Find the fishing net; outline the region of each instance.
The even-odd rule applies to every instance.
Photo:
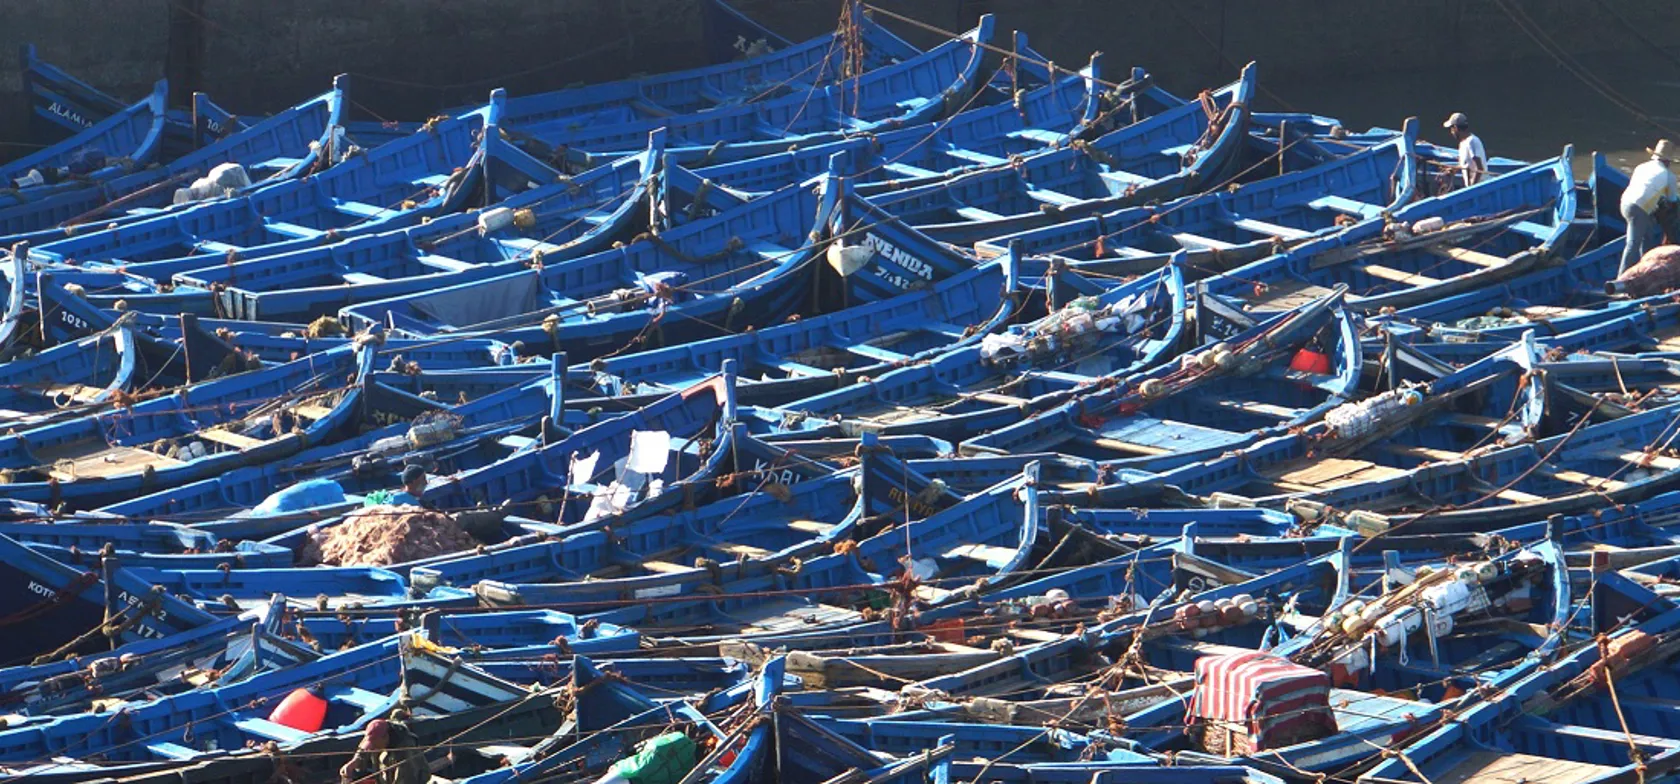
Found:
[[[342,523],[311,535],[299,557],[305,564],[324,564],[336,566],[384,566],[473,549],[478,543],[449,515],[413,506],[378,505],[357,510],[349,514]]]
[[[1634,297],[1642,297],[1680,287],[1680,245],[1662,245],[1647,251],[1636,264],[1621,273],[1616,280],[1621,286],[1620,291]]]

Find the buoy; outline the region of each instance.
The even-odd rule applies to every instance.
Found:
[[[299,688],[292,691],[269,715],[268,720],[302,732],[313,733],[321,730],[327,713],[328,703],[324,698],[304,688]]]
[[[1290,369],[1295,371],[1322,375],[1330,373],[1330,356],[1305,348],[1298,351],[1291,360]]]

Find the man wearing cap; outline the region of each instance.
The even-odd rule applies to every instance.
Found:
[[[1645,252],[1654,246],[1652,241],[1662,219],[1661,228],[1673,238],[1680,239],[1680,225],[1676,225],[1675,203],[1680,201],[1680,185],[1672,168],[1678,150],[1668,140],[1662,139],[1652,148],[1646,148],[1652,159],[1636,167],[1630,175],[1630,181],[1622,196],[1620,208],[1627,225],[1626,241],[1619,271],[1624,271],[1638,262]],[[1658,210],[1666,203],[1671,207],[1666,210]]]
[[[1478,182],[1486,176],[1488,166],[1487,157],[1482,141],[1471,131],[1470,122],[1464,113],[1454,112],[1444,123],[1443,127],[1447,129],[1458,143],[1458,166],[1463,184],[1467,187]]]
[[[401,473],[402,488],[394,492],[381,490],[370,493],[364,502],[364,506],[388,505],[401,505],[424,506],[421,500],[427,487],[427,474],[424,466],[413,464],[406,465]]]

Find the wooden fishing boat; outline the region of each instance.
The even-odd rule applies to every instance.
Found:
[[[1378,475],[1357,476],[1276,494],[1231,493],[1229,500],[1244,498],[1268,506],[1285,505],[1308,519],[1339,520],[1343,526],[1375,533],[1404,526],[1408,533],[1480,530],[1574,512],[1601,503],[1634,501],[1668,491],[1676,476],[1662,445],[1676,412],[1668,406],[1594,424],[1584,419],[1568,432],[1524,444],[1475,455],[1389,452],[1374,453]],[[1252,466],[1268,464],[1275,455],[1298,448],[1286,437],[1259,443],[1247,451],[1246,462]]]
[[[90,337],[46,349],[35,355],[0,363],[0,421],[14,427],[43,421],[60,416],[65,409],[100,406],[110,402],[114,397],[141,384],[146,378],[134,329],[123,325]]]
[[[996,454],[1058,451],[1075,457],[1100,460],[1110,472],[1117,468],[1159,469],[1209,457],[1252,442],[1262,433],[1281,432],[1312,421],[1353,396],[1364,363],[1353,321],[1342,305],[1340,290],[1257,326],[1241,329],[1247,317],[1235,312],[1222,330],[1218,322],[1224,313],[1204,301],[1198,306],[1197,320],[1207,342],[1224,333],[1219,343],[1152,370],[1135,373],[1052,408],[963,442],[960,449],[967,454]]]
[[[84,224],[106,225],[142,219],[171,206],[175,189],[187,187],[219,165],[236,164],[247,173],[247,178],[256,185],[293,179],[329,163],[322,156],[345,152],[345,142],[336,140],[335,129],[343,123],[348,80],[342,76],[335,79],[332,90],[164,164],[102,181],[97,186],[53,195],[0,210],[0,235],[7,237],[0,243],[8,246],[24,238],[39,245],[72,236],[85,229]]]
[[[533,160],[500,178],[503,182],[489,210],[439,216],[448,206],[426,211],[427,223],[402,227],[409,219],[387,220],[380,226],[323,246],[265,252],[253,259],[249,250],[240,251],[238,261],[209,265],[203,257],[163,265],[145,264],[130,268],[136,272],[161,274],[189,264],[195,267],[173,273],[173,283],[213,291],[218,313],[229,318],[308,321],[350,305],[509,273],[600,251],[638,226],[658,172],[662,135],[654,133],[647,150],[574,177],[561,177]],[[487,172],[504,167],[505,160],[525,157],[493,135],[484,139]],[[509,174],[521,176],[514,185]]]
[[[298,688],[316,687],[328,704],[325,726],[356,729],[406,698],[413,716],[437,716],[491,704],[503,704],[523,698],[523,688],[423,652],[404,654],[403,648],[411,647],[409,635],[393,636],[276,672],[265,673],[232,685],[182,693],[127,709],[132,719],[117,726],[108,712],[62,716],[37,725],[7,730],[4,754],[9,770],[26,775],[52,771],[56,766],[71,764],[86,778],[121,770],[122,763],[193,760],[215,750],[240,749],[248,739],[291,747],[310,740],[313,734],[264,718],[259,709]],[[98,754],[102,763],[29,763],[71,755],[86,758]]]
[[[1132,205],[1176,198],[1199,190],[1222,186],[1238,172],[1235,164],[1246,143],[1248,112],[1256,85],[1256,66],[1249,64],[1238,82],[1210,93],[1205,101],[1183,102],[1083,144],[1023,156],[990,158],[985,169],[921,186],[869,193],[875,203],[939,240],[962,245]]]
[[[804,85],[785,95],[688,114],[676,114],[618,123],[556,124],[525,123],[519,128],[551,149],[553,160],[564,160],[569,171],[584,171],[640,147],[648,132],[664,127],[675,162],[686,165],[699,161],[722,162],[784,151],[792,144],[818,144],[857,134],[876,133],[928,123],[956,110],[987,83],[978,75],[995,21],[987,13],[975,28],[920,54],[822,86]]]
[[[1131,102],[1146,101],[1151,108],[1140,112],[1151,114],[1158,96],[1171,97],[1145,89],[1151,80],[1140,68],[1134,70],[1129,81],[1109,92],[1101,87],[1100,55],[1093,55],[1088,66],[1076,74],[1052,78],[1047,83],[1007,102],[970,109],[936,122],[817,144],[797,144],[788,149],[722,163],[692,162],[695,174],[717,184],[745,191],[766,191],[824,173],[830,156],[846,153],[861,193],[870,194],[877,188],[894,189],[938,180],[1015,155],[1034,153],[1065,146],[1090,133]]]
[[[424,216],[457,211],[471,199],[498,200],[504,180],[484,175],[498,164],[489,160],[483,139],[495,137],[505,96],[497,90],[486,108],[439,123],[399,141],[337,161],[332,167],[308,177],[257,189],[248,194],[196,204],[161,215],[34,246],[30,256],[49,264],[69,261],[100,262],[158,280],[220,260],[280,252],[417,223]],[[516,186],[553,181],[553,172],[530,160]],[[519,166],[519,162],[505,156],[498,158],[501,166]]]
[[[1574,179],[1567,148],[1562,156],[1444,195],[1416,202],[1389,215],[1368,216],[1350,229],[1210,278],[1205,285],[1209,293],[1256,312],[1286,311],[1339,285],[1349,286],[1348,306],[1371,313],[1388,307],[1398,308],[1483,287],[1574,254],[1580,233],[1596,230],[1595,220],[1579,218]]]
[[[1312,166],[1158,205],[1127,208],[980,241],[974,246],[983,257],[997,254],[1011,242],[1020,241],[1024,254],[1056,260],[1075,270],[1104,275],[1133,275],[1163,266],[1172,255],[1183,253],[1192,279],[1214,274],[1346,229],[1350,221],[1397,210],[1412,201],[1417,122],[1408,119],[1405,131],[1387,140]]]
[[[148,166],[159,153],[166,119],[165,107],[168,91],[167,81],[159,81],[146,98],[111,115],[61,142],[46,147],[0,166],[0,184],[6,184],[6,194],[0,197],[0,207],[10,206],[57,192],[76,189]]]
[[[944,352],[975,344],[1013,318],[1027,303],[1017,272],[1019,261],[1011,254],[993,263],[985,263],[895,297],[739,334],[716,337],[606,358],[572,368],[569,377],[587,384],[576,397],[579,405],[599,405],[605,408],[640,405],[653,395],[669,393],[700,379],[728,358],[737,362],[741,376],[738,397],[742,405],[775,405],[853,383],[864,377],[875,378],[894,367],[917,363]]]
[[[56,648],[85,652],[94,650],[104,623],[114,622],[115,637],[124,641],[165,636],[209,623],[211,616],[180,599],[157,590],[127,570],[114,567],[88,571],[66,565],[15,540],[0,535],[0,549],[5,555],[0,581],[4,586],[6,617],[12,632],[0,645],[0,662],[7,664],[25,663],[33,657]]]
[[[574,613],[602,612],[648,601],[673,602],[680,598],[729,592],[736,584],[803,567],[803,562],[834,549],[840,541],[860,539],[874,532],[908,497],[925,513],[955,502],[929,483],[910,476],[894,459],[874,451],[867,441],[857,469],[806,478],[799,469],[762,471],[761,488],[674,513],[614,521],[610,527],[535,545],[441,563],[413,572],[416,585],[473,585],[483,604],[494,606],[546,605],[563,607]]]
[[[1530,776],[1569,782],[1608,782],[1669,775],[1680,756],[1674,752],[1675,733],[1656,695],[1673,680],[1664,667],[1651,667],[1667,657],[1677,614],[1667,606],[1639,608],[1656,597],[1609,572],[1606,582],[1594,583],[1592,601],[1631,609],[1627,623],[1604,629],[1601,644],[1569,644],[1563,655],[1496,692],[1499,699],[1485,699],[1461,712],[1456,720],[1411,738],[1392,758],[1380,761],[1362,776],[1362,782],[1441,780],[1483,782]]]
[[[260,540],[295,550],[306,528],[326,526],[364,501],[373,491],[400,486],[399,475],[410,459],[435,473],[448,474],[487,466],[560,435],[553,423],[566,421],[563,399],[553,392],[566,386],[543,377],[458,406],[446,407],[381,382],[376,374],[363,389],[377,421],[383,419],[390,423],[354,437],[308,449],[286,459],[236,468],[214,477],[108,504],[89,517],[135,521],[177,520],[225,538]],[[533,533],[523,522],[510,535]],[[495,538],[480,527],[477,532],[494,545]],[[552,423],[545,429],[541,421],[546,417]]]
[[[574,361],[667,344],[679,328],[684,339],[734,333],[749,326],[768,326],[794,314],[819,282],[832,282],[818,298],[818,312],[831,298],[838,305],[882,300],[970,268],[972,261],[908,229],[848,192],[845,180],[832,173],[816,191],[794,185],[724,212],[617,248],[529,271],[348,307],[340,317],[357,328],[378,323],[417,337],[448,333],[479,333],[524,346],[524,353],[544,355],[563,349]],[[837,279],[817,260],[826,253]],[[868,225],[859,238],[855,220]]]
[[[759,412],[759,419],[771,419],[771,426],[804,439],[827,434],[916,433],[957,441],[1019,421],[1022,416],[1060,405],[1084,391],[1153,367],[1173,355],[1181,344],[1188,305],[1180,268],[1171,264],[1162,270],[1110,288],[1068,273],[1056,281],[1084,294],[1044,318],[982,338],[978,345],[955,349],[913,365],[895,368],[865,381]]]
[[[166,524],[79,524],[41,525],[52,521],[51,514],[29,523],[0,523],[0,533],[67,565],[86,568],[96,567],[102,559],[113,558],[123,566],[175,569],[216,569],[225,564],[231,567],[271,568],[292,566],[293,557],[289,550],[262,542],[235,542],[218,539],[215,535],[185,526]]]
[[[372,371],[373,351],[346,347],[271,368],[184,387],[170,395],[65,422],[25,429],[0,438],[0,465],[7,470],[9,498],[85,508],[150,489],[176,485],[242,465],[279,458],[302,449],[309,441],[324,442],[352,420],[360,402],[359,379]]]
[[[26,43],[20,47],[19,58],[21,75],[31,108],[30,117],[32,132],[39,142],[54,144],[75,137],[120,115],[132,105],[105,93],[39,58],[35,45]],[[172,159],[198,147],[202,137],[220,137],[246,127],[247,123],[216,106],[201,94],[194,94],[192,111],[166,110],[160,101],[156,113],[165,123],[160,129],[157,152],[167,159]]]

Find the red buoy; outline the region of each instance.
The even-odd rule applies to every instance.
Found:
[[[1328,374],[1331,368],[1329,356],[1312,350],[1303,348],[1294,355],[1290,364],[1290,369],[1295,371],[1323,375]]]
[[[303,732],[316,732],[322,729],[327,712],[328,704],[324,698],[303,687],[291,692],[271,713],[268,718],[272,722]]]

